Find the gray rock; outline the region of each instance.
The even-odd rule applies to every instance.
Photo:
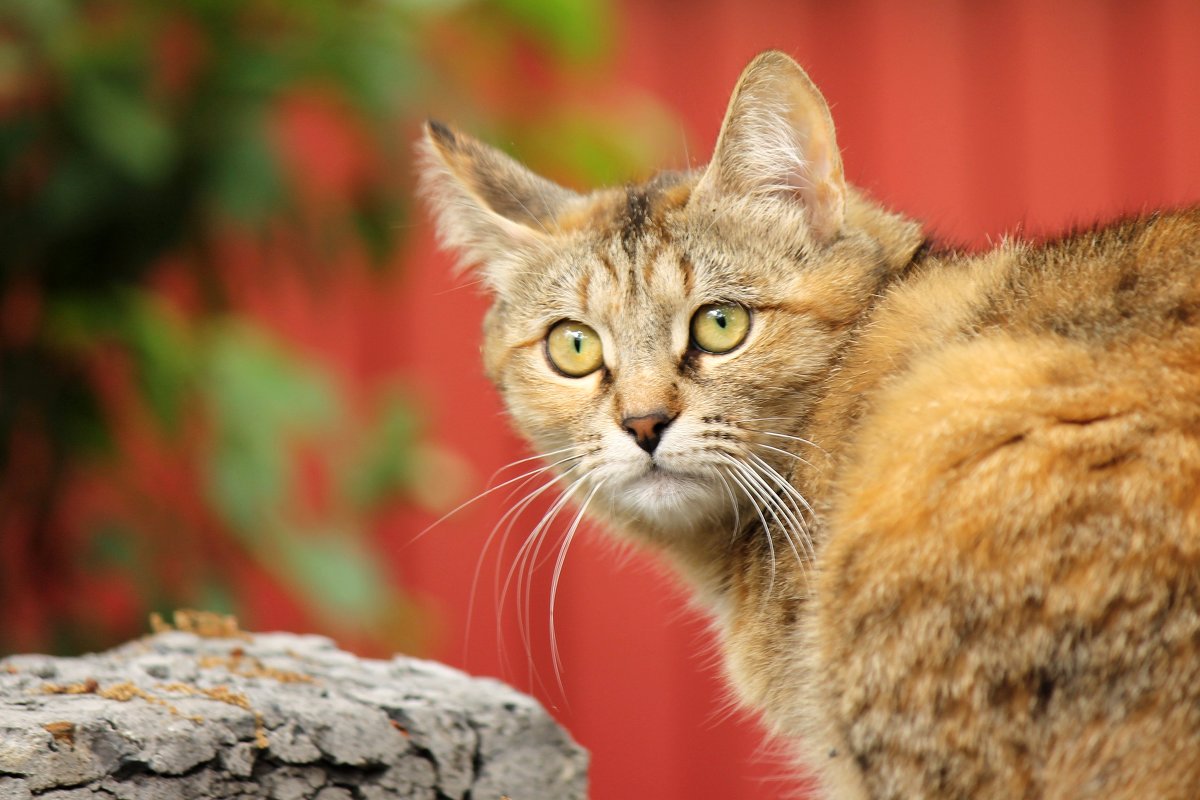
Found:
[[[321,637],[266,633],[244,639],[206,638],[172,630],[81,659],[17,655],[0,661],[0,800],[83,800],[100,797],[133,800],[267,798],[282,800],[500,800],[582,800],[586,795],[587,756],[533,699],[491,679],[477,679],[436,663],[399,657],[389,661],[358,659]]]

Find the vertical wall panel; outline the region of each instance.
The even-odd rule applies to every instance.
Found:
[[[937,232],[957,236],[968,227],[969,150],[966,139],[969,85],[966,64],[966,10],[960,3],[949,0],[904,5],[878,0],[871,11],[870,31],[874,70],[874,132],[882,125],[887,135],[877,136],[879,157],[870,174],[880,201],[915,215]]]
[[[1164,62],[1162,79],[1165,87],[1163,94],[1168,105],[1162,118],[1163,129],[1155,132],[1148,146],[1161,147],[1165,155],[1166,176],[1162,194],[1156,201],[1177,204],[1195,203],[1200,201],[1200,125],[1200,4],[1190,0],[1167,0],[1162,3],[1165,19],[1162,31],[1163,40],[1147,45],[1162,49]]]
[[[1031,147],[1028,129],[1023,120],[1025,108],[1020,77],[1024,54],[1018,11],[1014,3],[972,3],[964,0],[962,5],[966,8],[963,45],[966,57],[964,72],[967,86],[962,109],[967,121],[966,140],[967,162],[964,172],[967,189],[965,229],[957,233],[964,241],[980,245],[1010,231],[1017,221],[1025,217],[1031,167],[1029,157]]]
[[[1113,135],[1108,160],[1112,166],[1117,207],[1121,212],[1133,213],[1161,201],[1168,171],[1167,152],[1161,133],[1166,129],[1167,99],[1165,36],[1166,9],[1163,3],[1141,6],[1129,3],[1112,2],[1107,20],[1107,74],[1111,92],[1109,100],[1109,122]]]
[[[1028,227],[1036,232],[1077,224],[1116,212],[1116,177],[1111,155],[1116,149],[1110,109],[1111,90],[1108,84],[1108,6],[1081,0],[1047,3],[1037,0],[1022,0],[1020,5],[1022,62],[1020,77],[1026,108],[1021,121],[1031,146],[1027,152],[1029,196],[1025,212]]]

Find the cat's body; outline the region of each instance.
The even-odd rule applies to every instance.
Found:
[[[496,152],[439,126],[430,127],[428,183],[447,241],[479,265],[497,300],[486,322],[485,361],[519,428],[562,473],[565,490],[621,533],[660,551],[679,568],[717,619],[732,684],[777,734],[793,740],[831,797],[1200,797],[1200,210],[1148,217],[1038,245],[1012,242],[976,257],[932,251],[917,226],[874,205],[845,184],[827,108],[805,75],[787,57],[769,52],[751,64],[735,92],[712,165],[697,173],[664,175],[645,185],[578,196],[532,176]]]

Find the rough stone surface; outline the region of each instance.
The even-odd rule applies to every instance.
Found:
[[[263,798],[286,800],[427,800],[570,800],[586,796],[587,756],[534,700],[494,680],[472,678],[440,664],[405,658],[382,661],[355,658],[322,637],[266,634],[236,638],[204,638],[185,632],[166,632],[99,654],[76,658],[15,656],[0,660],[0,800]]]

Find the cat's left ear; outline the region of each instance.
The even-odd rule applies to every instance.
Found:
[[[802,205],[814,236],[820,241],[829,241],[837,235],[844,222],[847,193],[841,158],[836,142],[832,118],[823,96],[800,66],[785,54],[769,50],[755,58],[742,73],[729,104],[713,157],[695,192],[699,196],[712,193],[766,197]]]
[[[533,173],[504,153],[437,122],[428,121],[419,148],[423,154],[422,189],[431,200],[443,243],[460,252],[464,263],[482,267],[485,280],[495,289],[502,278],[494,270],[495,263],[524,248],[534,247],[548,240],[555,220],[567,206],[580,199],[578,195]]]

